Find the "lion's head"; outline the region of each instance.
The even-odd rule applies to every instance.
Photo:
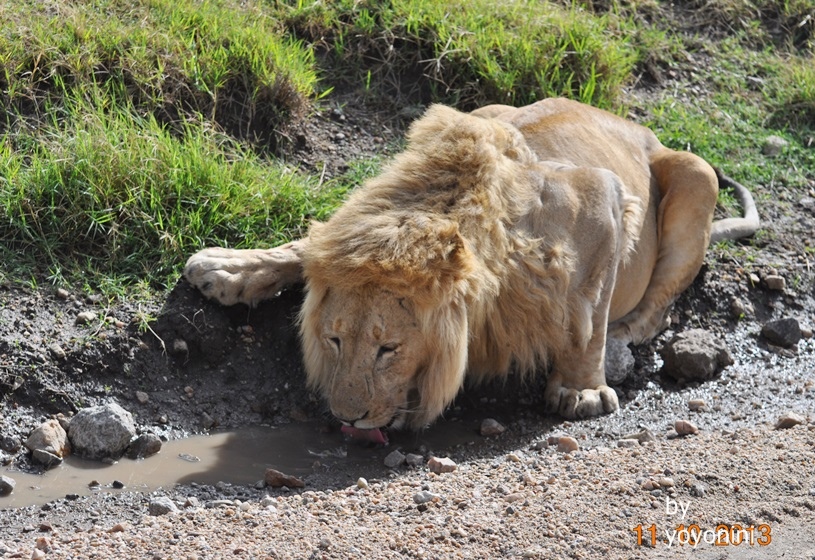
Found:
[[[328,222],[312,224],[302,266],[308,292],[299,318],[308,383],[325,397],[333,414],[347,424],[364,430],[390,425],[420,428],[437,419],[462,386],[467,365],[471,320],[483,320],[483,313],[473,312],[473,302],[486,293],[495,294],[499,289],[492,263],[502,260],[498,253],[507,249],[504,227],[527,202],[520,197],[499,197],[495,193],[523,179],[518,164],[532,157],[518,133],[499,124],[437,106],[415,124],[409,136],[410,146],[388,169],[354,193]],[[473,248],[471,238],[489,235],[493,249]]]
[[[309,384],[325,397],[333,414],[346,424],[363,430],[388,426],[421,428],[439,416],[461,387],[467,362],[467,318],[461,292],[456,286],[468,269],[466,249],[460,243],[462,239],[455,234],[448,245],[437,236],[439,254],[425,254],[426,263],[417,270],[429,271],[449,267],[446,278],[410,272],[412,265],[402,269],[406,262],[391,263],[393,269],[383,273],[381,260],[364,263],[318,257],[304,259],[304,270],[309,288],[301,312],[301,335]],[[310,254],[326,245],[312,242],[316,239],[337,241],[324,226],[312,226]],[[416,233],[416,224],[409,221],[401,235]],[[350,261],[354,261],[352,251],[342,253]]]

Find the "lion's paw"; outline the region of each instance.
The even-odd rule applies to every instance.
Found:
[[[189,258],[184,268],[184,277],[205,296],[215,300],[224,305],[243,303],[253,306],[261,301],[272,298],[279,293],[281,289],[300,280],[302,272],[299,253],[290,244],[269,250],[238,250],[219,248],[208,248],[198,252]]]
[[[587,389],[579,390],[564,387],[556,383],[551,387],[547,387],[545,398],[546,404],[549,410],[557,413],[564,418],[571,419],[592,417],[613,412],[619,409],[619,402],[616,392],[611,388],[605,385],[601,385],[595,389]]]

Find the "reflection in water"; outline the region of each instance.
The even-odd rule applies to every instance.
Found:
[[[249,427],[234,431],[195,436],[186,439],[165,442],[160,453],[147,459],[135,461],[124,459],[112,465],[69,456],[62,465],[41,475],[34,475],[1,468],[0,473],[14,478],[18,484],[10,496],[0,498],[0,509],[41,504],[63,498],[69,494],[85,495],[95,491],[114,491],[114,481],[123,483],[126,490],[148,491],[177,484],[215,484],[222,481],[234,484],[254,484],[263,479],[266,468],[272,467],[295,476],[304,477],[318,470],[335,484],[352,484],[360,475],[372,479],[388,472],[383,465],[383,457],[398,446],[408,451],[424,445],[431,449],[439,449],[467,443],[475,437],[475,428],[471,422],[441,422],[421,435],[397,434],[397,440],[385,448],[373,448],[345,442],[337,431],[324,433],[313,423],[294,423],[277,427]],[[101,485],[93,489],[89,486],[93,480]]]

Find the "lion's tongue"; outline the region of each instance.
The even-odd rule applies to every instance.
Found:
[[[344,425],[340,428],[342,433],[354,439],[362,440],[372,442],[378,444],[387,444],[388,440],[387,436],[380,428],[368,429],[362,429],[351,426]]]

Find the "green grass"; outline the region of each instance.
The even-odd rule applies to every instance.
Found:
[[[5,279],[39,286],[46,282],[99,289],[112,294],[171,286],[188,255],[205,245],[270,246],[302,234],[310,220],[326,218],[349,190],[379,169],[380,160],[349,162],[350,172],[328,182],[277,160],[287,129],[338,87],[394,111],[440,101],[468,109],[491,101],[518,105],[560,94],[638,118],[671,147],[693,150],[752,188],[760,201],[762,184],[783,184],[794,192],[809,192],[815,180],[815,60],[815,0],[708,0],[675,5],[661,0],[451,0],[445,3],[432,0],[98,0],[86,2],[31,0],[0,3],[0,246]],[[771,159],[760,153],[764,139],[773,133],[790,141],[782,155]]]
[[[347,187],[334,183],[317,187],[317,180],[247,150],[223,134],[189,123],[181,138],[150,117],[139,117],[125,107],[104,107],[101,96],[89,100],[64,100],[64,112],[48,126],[28,134],[7,135],[0,143],[0,207],[3,217],[0,232],[5,261],[29,258],[31,263],[48,263],[48,275],[55,278],[78,277],[83,270],[132,282],[145,278],[167,281],[193,249],[208,245],[269,246],[302,234],[310,219],[324,218],[338,203]]]
[[[562,95],[607,108],[616,106],[621,86],[628,80],[639,55],[636,47],[628,37],[636,31],[632,23],[611,13],[597,14],[572,6],[534,0],[454,0],[443,2],[424,0],[392,0],[388,2],[349,0],[314,2],[303,0],[285,11],[285,23],[300,36],[323,45],[334,67],[358,82],[374,80],[377,86],[426,99],[440,99],[467,108],[490,102],[521,105],[545,97]]]

